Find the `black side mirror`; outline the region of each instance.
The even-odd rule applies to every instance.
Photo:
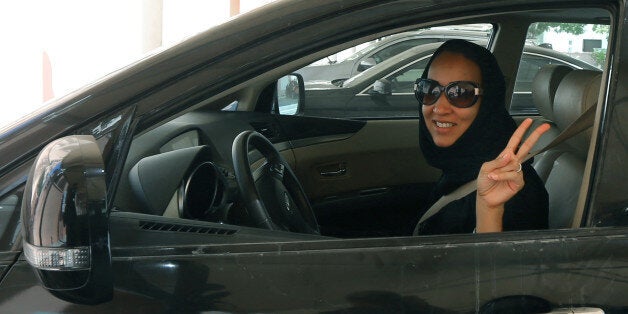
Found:
[[[101,152],[92,135],[85,136],[70,136],[59,139],[47,145],[39,154],[32,168],[26,185],[21,212],[24,256],[34,269],[44,287],[57,297],[70,302],[84,304],[96,304],[111,300],[113,293],[113,289],[106,194],[105,172]]]
[[[292,73],[281,78],[277,81],[276,102],[275,112],[285,115],[295,115],[302,111],[305,100],[305,90],[303,77],[297,73]]]

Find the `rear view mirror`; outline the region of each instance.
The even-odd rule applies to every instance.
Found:
[[[303,106],[305,90],[303,77],[300,74],[294,73],[293,74],[287,75],[281,78],[277,81],[276,102],[277,113],[285,115],[294,115],[300,112]]]
[[[104,166],[101,153],[92,135],[86,136],[70,136],[59,139],[47,145],[38,155],[29,175],[24,194],[24,199],[21,210],[23,245],[24,253],[28,262],[34,269],[44,287],[54,295],[69,302],[85,304],[96,304],[111,300],[113,291],[106,200],[106,188]]]

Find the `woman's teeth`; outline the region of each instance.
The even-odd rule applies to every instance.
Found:
[[[454,125],[453,123],[439,122],[435,122],[437,126],[437,127],[444,128],[453,127]]]

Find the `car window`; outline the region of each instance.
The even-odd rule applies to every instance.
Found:
[[[427,56],[422,59],[410,65],[405,67],[384,78],[391,83],[391,89],[391,94],[413,94],[414,84],[417,78],[421,76],[429,60],[429,56]],[[367,93],[373,93],[373,85],[367,91]]]
[[[529,28],[527,41],[518,69],[513,93],[510,106],[510,114],[515,115],[539,115],[538,111],[532,100],[532,83],[537,72],[544,66],[550,64],[556,64],[568,66],[574,69],[581,69],[600,70],[605,62],[606,50],[608,38],[608,27],[603,25],[570,23],[532,23]]]
[[[301,75],[287,75],[277,80],[272,91],[266,97],[275,101],[271,110],[281,115],[299,115],[323,117],[364,119],[417,118],[420,108],[413,94],[413,84],[422,74],[432,54],[439,47],[440,43],[424,43],[395,55],[346,80],[316,81],[309,81]],[[539,69],[548,64],[564,64],[576,67],[585,67],[585,62],[569,55],[532,42],[527,42],[525,48],[516,78],[516,93],[529,91],[532,80]],[[276,120],[289,125],[277,125],[273,120],[266,121],[256,116],[250,123],[251,127],[279,143],[290,135],[282,134],[282,128],[300,129],[306,126],[292,126],[288,124],[293,120],[280,118]],[[179,143],[181,134],[189,134],[177,128],[186,124],[177,122],[166,126],[176,128],[172,135],[159,141],[166,143]],[[191,148],[211,142],[202,131],[194,141],[186,140],[182,148]],[[322,165],[322,176],[343,172],[345,165],[342,161],[327,168],[327,164]],[[135,154],[136,145],[132,145],[133,158],[128,159],[137,162],[142,158],[148,158],[147,164],[154,162],[148,155],[150,151]],[[177,203],[178,195],[162,195],[157,191],[156,195],[163,196],[166,205]],[[146,132],[137,142],[154,143],[150,137],[158,133]],[[209,119],[196,117],[196,113],[180,117],[186,122],[200,120],[204,121]],[[145,188],[139,180],[133,177],[130,183],[140,182],[133,190],[139,191]],[[375,53],[393,52],[391,44]],[[226,123],[221,130],[229,130],[236,124]],[[219,164],[216,169],[207,171],[223,172]],[[534,106],[520,107],[520,113]],[[229,107],[236,107],[239,102],[232,102]],[[239,117],[230,112],[225,112],[230,117]],[[217,184],[216,190],[224,189],[223,185]],[[154,206],[152,204],[140,204],[140,207]],[[140,175],[138,166],[136,171],[130,173]],[[487,45],[489,41],[475,41]],[[226,177],[234,177],[227,172]],[[203,155],[202,151],[193,154]],[[135,167],[129,163],[129,168]]]
[[[492,24],[475,24],[471,25],[452,25],[395,34],[369,42],[363,50],[369,51],[354,58],[347,58],[340,62],[306,66],[294,72],[302,75],[305,87],[304,104],[299,110],[285,110],[280,113],[322,117],[368,119],[418,117],[418,108],[413,95],[413,84],[422,73],[431,54],[445,40],[457,38],[470,40],[482,45],[488,45],[492,29]],[[326,60],[339,60],[337,57],[329,56]]]

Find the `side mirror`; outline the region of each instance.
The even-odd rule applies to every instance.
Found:
[[[331,84],[338,87],[342,87],[344,82],[349,79],[347,78],[343,78],[339,79],[333,79],[331,82]]]
[[[276,112],[285,115],[295,115],[302,111],[303,105],[305,101],[305,90],[303,77],[297,73],[292,73],[281,78],[277,81],[276,100]]]
[[[376,81],[375,81],[372,88],[369,92],[370,95],[383,95],[387,96],[392,95],[392,88],[391,83],[389,80],[385,79],[380,79]]]
[[[360,72],[364,71],[376,65],[377,64],[376,60],[372,57],[370,57],[360,62],[358,66],[357,71]]]
[[[108,214],[106,204],[106,189],[104,165],[101,153],[92,135],[63,137],[49,144],[38,155],[29,175],[24,194],[24,199],[21,210],[23,244],[24,254],[28,262],[34,269],[44,287],[57,297],[73,303],[88,304],[96,304],[111,300],[113,293],[113,286],[109,240]]]

